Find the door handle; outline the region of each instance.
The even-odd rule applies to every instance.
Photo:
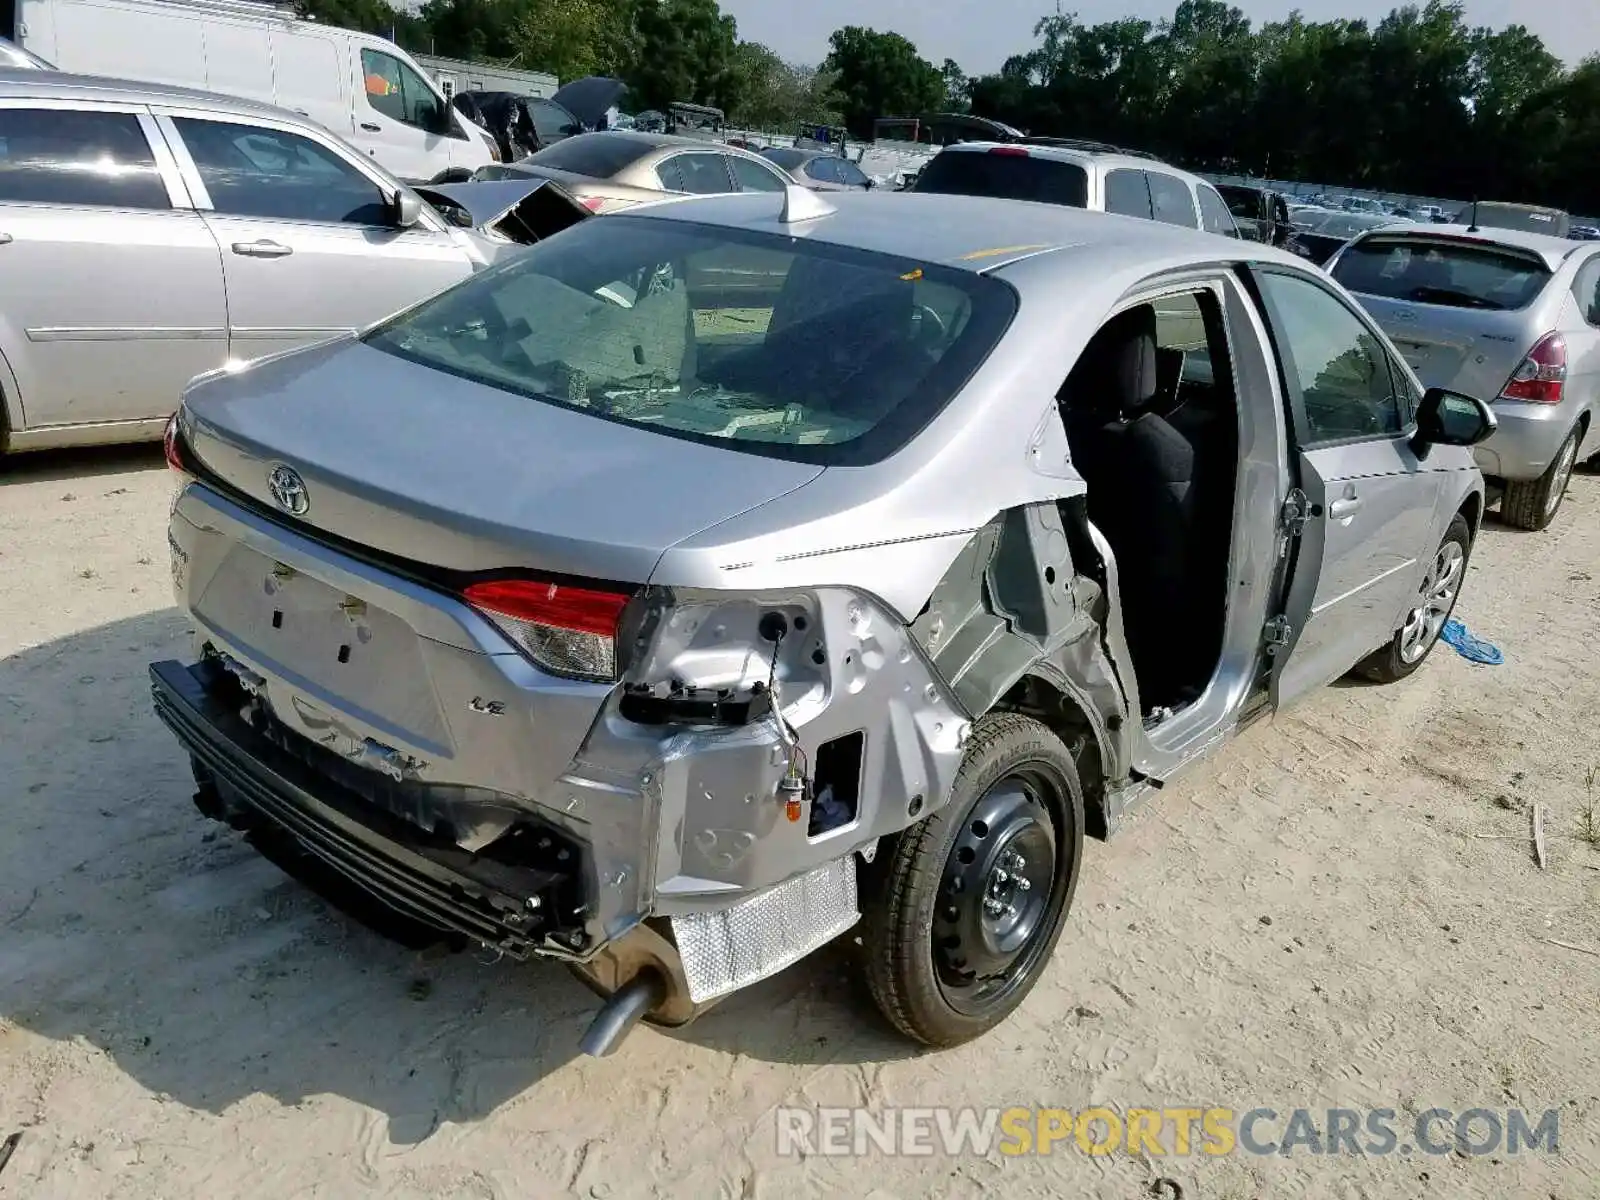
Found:
[[[1352,517],[1360,510],[1362,503],[1358,497],[1351,496],[1334,500],[1329,504],[1328,509],[1330,517],[1335,520],[1344,520]]]
[[[360,122],[359,128],[368,132],[381,132],[381,126],[375,123],[369,122]]]
[[[236,254],[244,256],[264,258],[276,258],[288,256],[293,253],[292,247],[265,239],[252,242],[233,242],[231,249]]]

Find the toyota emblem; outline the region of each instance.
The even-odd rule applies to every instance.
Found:
[[[283,464],[277,464],[270,471],[268,477],[268,487],[274,501],[285,511],[296,516],[304,515],[309,510],[309,494],[303,478],[292,468]]]

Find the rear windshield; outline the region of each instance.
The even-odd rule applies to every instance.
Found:
[[[1537,257],[1511,251],[1434,239],[1375,236],[1348,246],[1334,268],[1334,277],[1351,291],[1387,298],[1455,307],[1502,310],[1522,308],[1537,296],[1552,274]]]
[[[875,462],[898,449],[943,409],[1002,336],[1015,311],[1015,293],[997,279],[925,263],[821,244],[816,238],[791,238],[661,219],[620,215],[586,221],[400,315],[366,336],[370,345],[413,361],[541,402],[582,410],[600,418],[773,457],[835,466]]]
[[[980,196],[1033,201],[1082,208],[1087,204],[1087,177],[1083,168],[1071,163],[1009,151],[998,152],[946,151],[935,156],[923,170],[913,190],[918,192]]]
[[[596,178],[609,178],[657,147],[652,143],[609,132],[575,135],[553,144],[522,160],[523,164],[544,167]]]

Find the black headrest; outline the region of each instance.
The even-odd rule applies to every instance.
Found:
[[[1156,347],[1156,318],[1152,305],[1141,305],[1116,315],[1094,335],[1071,373],[1069,384],[1075,406],[1111,415],[1138,412],[1156,398],[1159,390]]]

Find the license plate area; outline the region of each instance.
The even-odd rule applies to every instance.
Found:
[[[446,727],[430,681],[422,641],[400,617],[363,596],[353,595],[243,545],[235,543],[194,606],[199,617],[263,669],[335,711],[378,721],[432,744],[448,743]]]

